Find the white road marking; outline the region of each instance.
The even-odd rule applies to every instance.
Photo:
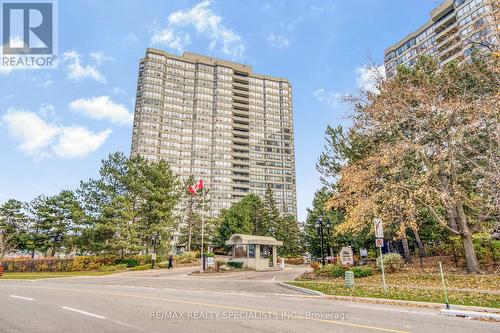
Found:
[[[80,310],[65,306],[62,306],[62,308],[68,310],[83,314],[97,318],[102,319],[106,319],[106,317],[99,315],[95,314]]]
[[[279,276],[275,275],[277,276],[273,276],[272,281],[273,281]]]
[[[10,297],[20,299],[31,301],[32,301],[35,299],[26,297],[14,295],[10,295]]]

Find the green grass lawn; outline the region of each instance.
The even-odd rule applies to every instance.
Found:
[[[364,285],[358,285],[353,288],[345,288],[343,283],[333,282],[294,281],[289,283],[293,285],[321,292],[328,295],[351,296],[360,297],[379,298],[399,300],[418,301],[440,303],[444,303],[444,296],[442,291],[426,289],[402,288],[395,286],[390,286],[387,294],[384,293],[382,286]],[[450,304],[500,308],[500,295],[475,292],[449,291],[448,295]]]
[[[95,271],[76,271],[74,272],[36,272],[30,273],[32,272],[18,273],[3,273],[3,277],[0,277],[0,281],[3,279],[27,279],[31,280],[35,279],[56,278],[61,277],[84,276],[100,276],[115,273],[120,271],[105,272]]]

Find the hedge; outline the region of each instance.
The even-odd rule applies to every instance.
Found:
[[[242,269],[243,267],[243,262],[242,262],[231,261],[227,263],[227,266],[237,269]]]

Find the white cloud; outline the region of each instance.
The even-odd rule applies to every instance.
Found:
[[[154,35],[152,36],[151,41],[154,44],[165,45],[170,48],[179,52],[182,52],[186,46],[190,44],[190,36],[186,33],[181,31],[177,32],[169,28],[160,31],[156,31]]]
[[[114,123],[129,124],[133,121],[133,116],[124,105],[118,104],[111,100],[109,96],[100,96],[86,99],[78,99],[70,103],[70,107],[72,110],[80,112],[91,118],[99,120],[109,120]]]
[[[37,87],[43,88],[47,88],[51,86],[53,83],[53,81],[49,79],[47,80],[42,82],[38,84],[37,83]]]
[[[241,57],[245,50],[242,38],[231,29],[223,24],[221,16],[214,13],[210,7],[210,1],[204,0],[195,6],[185,11],[180,10],[170,14],[167,19],[167,27],[163,29],[155,29],[154,34],[151,39],[151,43],[165,45],[180,52],[190,43],[190,34],[180,29],[188,27],[194,28],[198,34],[206,37],[209,41],[209,49],[213,50],[218,47],[222,53],[234,57]]]
[[[341,94],[337,92],[328,92],[324,90],[326,89],[321,88],[317,89],[314,93],[314,97],[319,101],[331,107],[337,107],[340,103],[342,100],[342,94]]]
[[[356,69],[357,79],[357,84],[359,89],[373,93],[379,93],[377,86],[379,80],[385,78],[385,68],[383,65],[376,67],[372,67],[364,65],[365,66],[360,67]]]
[[[290,39],[284,36],[280,35],[276,35],[272,33],[268,36],[267,40],[271,45],[272,47],[281,48],[285,48],[289,47],[291,41],[290,40]]]
[[[40,159],[49,156],[53,153],[64,158],[71,158],[82,157],[96,150],[104,143],[111,133],[110,129],[95,133],[81,126],[62,126],[44,119],[36,113],[11,107],[1,118],[6,127],[10,136],[19,142],[18,148],[25,154]],[[49,116],[54,111],[52,104],[43,104],[39,111],[42,116]]]
[[[97,63],[95,64],[100,65],[104,63],[105,62],[112,61],[116,60],[114,58],[105,54],[104,52],[100,51],[94,51],[96,52],[91,52],[89,55],[91,59],[92,59]]]
[[[18,148],[25,154],[38,157],[42,157],[46,155],[44,148],[50,145],[59,134],[61,129],[54,124],[52,124],[47,122],[34,113],[20,109],[16,109],[11,107],[2,117],[3,122],[6,124],[8,132],[11,136],[21,142]]]
[[[82,157],[97,150],[106,140],[112,132],[111,128],[97,133],[93,132],[84,127],[77,126],[79,127],[66,127],[62,128],[57,144],[52,147],[53,152],[60,157],[69,158],[75,158]]]
[[[126,42],[130,44],[134,44],[138,43],[139,39],[138,38],[135,34],[131,32],[132,33],[128,33],[125,37],[125,42]]]
[[[51,104],[45,103],[41,105],[39,110],[38,112],[42,117],[46,119],[55,116],[55,107]]]
[[[0,66],[0,75],[7,75],[11,73],[14,69],[13,67],[4,66]]]
[[[121,96],[126,94],[126,92],[123,88],[116,86],[111,89],[111,93],[115,95],[121,95]]]
[[[81,54],[74,50],[69,50],[71,51],[66,51],[63,55],[63,60],[66,64],[67,77],[72,80],[78,81],[89,78],[97,81],[102,83],[106,83],[106,79],[103,75],[98,68],[98,64],[94,65],[82,65]]]

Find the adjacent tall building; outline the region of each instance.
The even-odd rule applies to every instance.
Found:
[[[443,65],[454,60],[468,59],[474,47],[480,51],[488,51],[492,48],[498,48],[500,41],[499,31],[500,25],[499,15],[500,5],[499,0],[445,0],[430,13],[430,19],[416,31],[410,34],[397,43],[385,50],[385,68],[388,77],[394,76],[398,65],[412,66],[416,62],[418,55],[425,54],[433,56]]]
[[[279,209],[286,208],[290,214],[296,215],[296,195],[294,153],[294,140],[291,85],[287,79],[255,74],[250,66],[186,52],[181,57],[159,50],[149,48],[140,62],[132,142],[132,155],[138,154],[149,160],[156,161],[164,158],[171,166],[174,172],[184,180],[192,175],[197,179],[203,179],[210,193],[210,216],[217,216],[221,209],[228,208],[250,192],[263,196],[268,185],[272,187]]]

